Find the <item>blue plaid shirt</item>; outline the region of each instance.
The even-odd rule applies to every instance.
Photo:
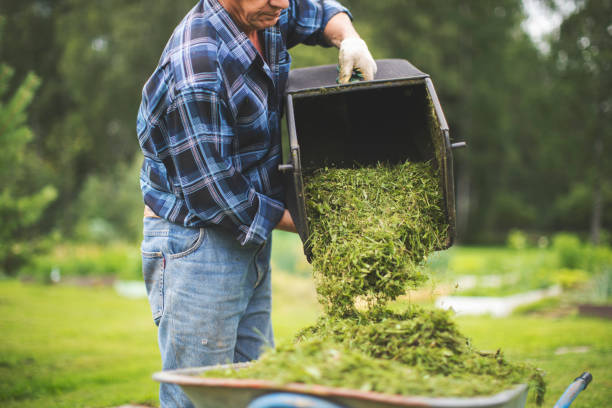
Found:
[[[288,49],[300,43],[325,45],[322,33],[327,23],[336,13],[349,12],[334,0],[291,0],[289,9],[283,11],[277,24],[261,32],[265,61],[217,0],[201,0],[186,16],[173,33],[163,53],[157,68],[145,85],[137,121],[138,138],[144,157],[140,178],[144,201],[156,214],[172,222],[191,227],[218,225],[230,230],[242,244],[263,244],[284,213],[283,188],[277,167],[281,160],[280,125],[283,95],[291,61]]]

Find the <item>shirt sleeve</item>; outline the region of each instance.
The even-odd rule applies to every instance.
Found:
[[[288,15],[287,49],[302,43],[309,45],[318,45],[326,47],[331,46],[323,37],[324,29],[331,18],[340,12],[344,12],[352,19],[350,11],[335,0],[291,0]]]
[[[225,104],[215,91],[197,88],[189,88],[179,91],[169,108],[166,117],[170,148],[169,154],[172,160],[188,209],[208,224],[219,225],[231,230],[242,245],[254,244],[259,245],[265,242],[282,217],[284,207],[282,203],[256,191],[251,183],[234,164],[230,154],[234,138],[233,130],[226,122],[229,112]]]

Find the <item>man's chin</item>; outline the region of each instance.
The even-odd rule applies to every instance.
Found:
[[[279,19],[279,17],[274,17],[276,18],[272,18],[261,20],[257,23],[258,30],[261,30],[275,26]]]

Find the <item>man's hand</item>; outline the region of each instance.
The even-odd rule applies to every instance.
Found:
[[[364,80],[373,80],[377,69],[376,64],[366,44],[362,39],[353,37],[354,38],[348,38],[342,41],[340,46],[339,57],[340,72],[339,81],[341,84],[345,84],[349,82],[355,69],[359,70],[363,76]]]
[[[281,219],[275,228],[280,230],[297,233],[297,231],[291,216],[288,210],[286,209],[285,209]]]
[[[340,73],[339,78],[339,82],[343,84],[348,83],[352,75],[354,68],[360,71],[365,80],[373,80],[377,70],[376,64],[366,44],[359,36],[355,30],[350,19],[346,13],[339,13],[330,19],[324,31],[324,35],[329,42],[340,49],[339,56]]]

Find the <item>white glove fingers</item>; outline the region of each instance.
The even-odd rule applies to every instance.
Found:
[[[342,84],[350,83],[349,82],[352,76],[353,70],[354,68],[352,63],[346,62],[342,64],[340,64],[339,81]]]
[[[358,67],[362,73],[364,80],[369,81],[373,80],[377,68],[375,63],[372,59],[372,61],[366,61],[366,63],[362,64]]]
[[[376,64],[371,54],[368,49],[367,44],[361,38],[349,38],[342,41],[340,48],[339,59],[340,70],[339,77],[339,82],[342,84],[348,83],[352,76],[354,69],[358,69],[362,75],[364,80],[373,80],[377,70]]]

